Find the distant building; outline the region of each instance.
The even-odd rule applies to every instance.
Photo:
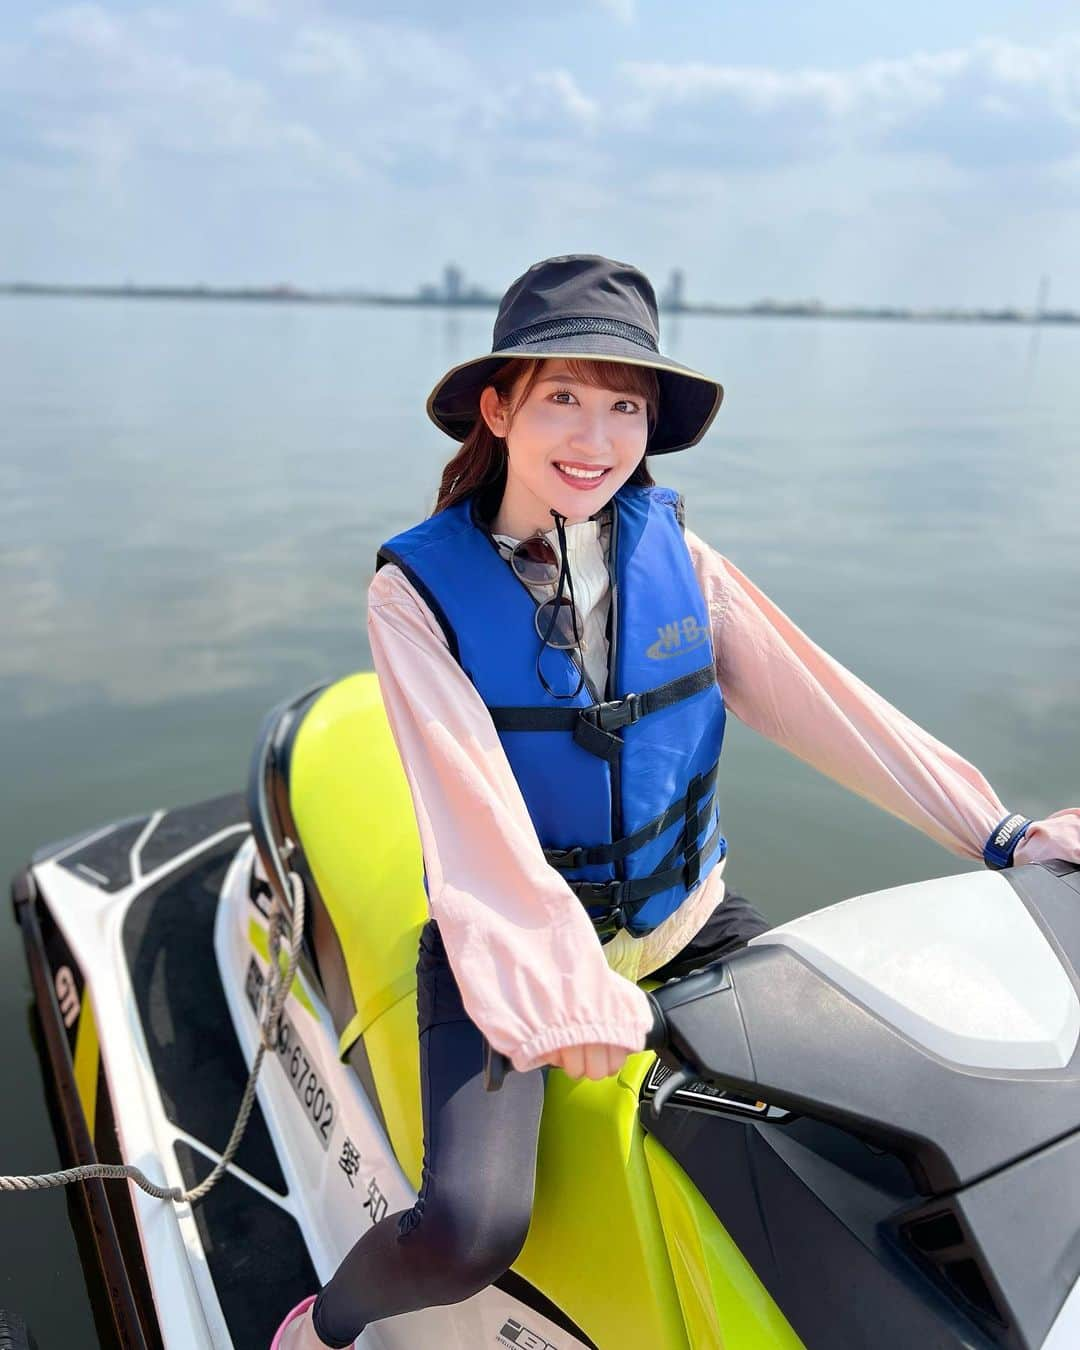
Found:
[[[462,299],[463,277],[462,270],[452,263],[444,267],[444,297],[447,301],[454,302]]]
[[[661,306],[666,309],[675,310],[681,309],[685,302],[685,276],[683,270],[678,267],[671,271],[669,282],[660,299]]]

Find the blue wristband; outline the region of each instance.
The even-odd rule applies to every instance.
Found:
[[[994,870],[1003,870],[1012,866],[1014,850],[1027,829],[1033,822],[1019,814],[1010,814],[995,826],[984,846],[983,857],[986,866]]]

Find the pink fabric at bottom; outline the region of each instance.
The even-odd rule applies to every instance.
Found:
[[[318,1297],[313,1293],[298,1304],[286,1315],[275,1334],[269,1350],[280,1350],[284,1333],[289,1325],[311,1307]]]

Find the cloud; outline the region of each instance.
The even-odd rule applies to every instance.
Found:
[[[664,50],[696,59],[651,60],[643,6],[620,0],[554,8],[517,25],[487,0],[460,18],[429,0],[356,6],[341,0],[229,0],[149,10],[102,1],[67,4],[5,31],[0,48],[0,189],[13,205],[0,221],[0,246],[21,274],[147,273],[225,279],[235,273],[330,282],[372,271],[364,257],[379,257],[379,279],[430,274],[418,256],[455,257],[489,283],[516,273],[518,252],[598,251],[687,262],[716,294],[731,287],[722,257],[756,258],[754,277],[740,265],[740,284],[764,291],[866,297],[942,287],[925,270],[933,255],[947,283],[983,246],[981,287],[993,294],[1020,265],[1006,255],[1029,228],[1047,267],[1063,274],[1076,258],[1075,214],[1080,204],[1080,36],[1026,43],[996,39],[833,67],[703,61],[720,29],[665,33]],[[981,246],[987,218],[998,226]]]
[[[226,12],[240,18],[251,19],[259,21],[270,21],[276,18],[278,14],[278,6],[274,0],[226,0],[225,8]]]
[[[328,18],[275,30],[260,76],[183,55],[183,11],[110,12],[100,4],[80,3],[47,14],[36,24],[41,40],[32,90],[37,97],[35,123],[42,152],[84,158],[114,176],[127,161],[156,154],[259,158],[271,165],[299,164],[328,178],[396,182],[410,189],[465,181],[490,183],[495,163],[527,164],[561,193],[580,168],[593,179],[574,185],[602,204],[612,191],[641,192],[651,176],[762,172],[854,154],[937,156],[960,169],[1065,164],[1080,153],[1080,35],[1038,48],[988,38],[963,48],[829,70],[686,62],[630,61],[585,75],[569,66],[500,66],[497,47],[465,46],[458,35],[394,18]],[[596,2],[630,21],[634,9],[615,0]],[[232,0],[236,4],[268,14],[263,0]]]
[[[280,68],[328,128],[327,135],[351,145],[362,144],[367,161],[381,166],[387,180],[411,187],[427,185],[436,190],[469,173],[469,160],[478,156],[484,135],[504,122],[504,92],[492,88],[469,54],[451,37],[443,37],[416,26],[394,20],[346,20],[302,26],[293,34],[280,60]]]
[[[314,77],[334,91],[368,96],[377,92],[391,95],[395,104],[403,104],[412,91],[423,91],[428,95],[451,92],[463,95],[484,85],[468,56],[450,39],[438,36],[414,24],[389,20],[358,20],[307,25],[296,31],[282,61],[283,68],[292,74]]]
[[[295,162],[337,176],[362,178],[364,169],[357,156],[330,145],[309,124],[278,114],[265,84],[221,66],[191,61],[166,43],[181,23],[179,17],[157,9],[121,18],[94,4],[77,4],[45,15],[36,23],[40,40],[34,65],[22,79],[38,96],[37,126],[40,145],[45,151],[64,152],[114,170],[131,160],[165,154],[185,156],[242,155]]]
[[[507,101],[506,107],[518,106],[521,110],[515,118],[520,125],[529,124],[550,132],[561,125],[567,129],[594,130],[600,122],[600,110],[597,102],[583,93],[573,76],[563,68],[536,72],[530,76],[523,90]]]
[[[765,67],[712,65],[704,63],[625,62],[620,72],[631,93],[622,103],[620,124],[667,146],[685,160],[703,154],[709,163],[742,167],[796,160],[843,150],[873,147],[892,152],[936,153],[964,167],[990,167],[1003,162],[1057,161],[1080,152],[1080,38],[1078,34],[1047,48],[1023,47],[996,39],[984,39],[962,49],[861,64],[846,70],[782,70]]]
[[[306,28],[297,33],[282,63],[285,70],[297,74],[321,79],[327,77],[366,89],[377,73],[372,57],[374,53],[357,37],[326,26]]]
[[[629,25],[636,21],[636,0],[595,0],[597,7],[621,22]]]

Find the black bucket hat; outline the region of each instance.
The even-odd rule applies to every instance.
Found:
[[[494,326],[492,352],[455,366],[436,384],[426,403],[428,415],[437,426],[459,442],[466,438],[479,415],[479,394],[507,359],[558,357],[619,361],[656,369],[660,388],[658,419],[647,444],[647,454],[659,454],[686,448],[699,442],[718,412],[724,392],[720,383],[660,353],[657,304],[654,288],[644,273],[631,265],[597,255],[560,255],[537,262],[511,284],[500,303]]]

